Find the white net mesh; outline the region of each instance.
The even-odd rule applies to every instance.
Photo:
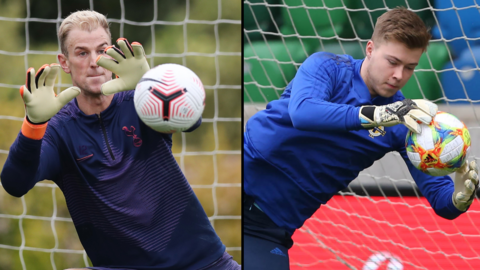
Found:
[[[110,24],[113,42],[120,37],[126,37],[130,42],[137,41],[143,44],[151,66],[163,63],[175,63],[187,66],[201,78],[207,94],[202,126],[193,133],[173,135],[173,153],[179,164],[200,200],[217,233],[235,260],[241,263],[240,189],[241,161],[241,105],[238,101],[241,90],[239,68],[241,64],[241,45],[239,33],[241,28],[240,4],[229,1],[167,1],[155,0],[133,3],[91,0],[80,3],[61,1],[22,1],[7,0],[0,2],[0,33],[3,37],[0,43],[0,139],[0,163],[2,167],[9,152],[9,148],[19,132],[24,115],[23,103],[17,91],[25,81],[26,70],[30,67],[39,68],[44,64],[57,62],[56,55],[61,51],[55,34],[62,20],[71,12],[82,9],[93,9],[106,15]],[[0,269],[59,269],[92,266],[80,243],[66,206],[63,194],[52,181],[42,181],[20,199],[12,197],[0,187]],[[70,76],[62,72],[57,85],[58,92],[72,85]]]
[[[404,6],[417,13],[432,30],[432,38],[427,53],[423,54],[413,76],[402,91],[407,98],[425,98],[437,103],[441,111],[452,113],[466,124],[473,140],[469,159],[478,159],[480,150],[475,138],[479,138],[480,111],[477,104],[480,100],[480,93],[477,88],[480,77],[478,62],[480,54],[479,44],[480,32],[475,30],[480,20],[479,4],[475,1],[439,0],[435,1],[377,0],[350,1],[346,0],[246,0],[244,4],[244,121],[265,107],[268,102],[278,98],[307,56],[318,51],[327,51],[339,54],[348,54],[359,60],[365,56],[365,45],[371,36],[375,20],[386,11],[397,6]],[[360,174],[347,189],[341,192],[318,211],[294,236],[295,245],[290,251],[291,269],[474,269],[480,268],[479,231],[474,222],[480,215],[478,197],[467,213],[452,221],[439,218],[420,194],[402,158],[396,153],[390,153]]]

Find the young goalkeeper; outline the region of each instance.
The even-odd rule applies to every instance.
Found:
[[[26,84],[20,90],[26,109],[26,117],[20,133],[11,147],[1,175],[2,185],[9,194],[20,197],[27,193],[37,182],[46,179],[53,180],[62,191],[80,240],[94,266],[89,269],[240,269],[239,265],[232,259],[211,225],[206,214],[171,153],[172,140],[171,135],[156,132],[141,122],[134,108],[133,98],[135,85],[149,68],[142,46],[138,43],[129,44],[124,38],[117,41],[122,51],[111,46],[111,36],[106,17],[94,11],[80,11],[71,14],[61,24],[58,32],[62,53],[58,55],[59,64],[43,65],[36,74],[32,68],[28,70]],[[74,86],[62,92],[56,98],[53,90],[55,79],[61,68],[71,75]],[[112,81],[112,71],[120,77]],[[189,130],[190,132],[200,125],[201,120]],[[113,58],[104,57],[104,51]]]
[[[333,195],[345,188],[360,172],[391,151],[400,152],[414,180],[437,214],[447,219],[454,219],[467,210],[473,199],[478,185],[477,167],[475,161],[466,164],[456,173],[454,181],[448,176],[434,177],[423,173],[415,168],[408,159],[405,148],[405,138],[408,131],[420,132],[418,121],[428,124],[437,111],[437,106],[426,100],[407,100],[399,91],[411,77],[431,37],[421,19],[414,13],[404,8],[395,8],[378,18],[371,40],[367,43],[365,59],[355,60],[350,56],[319,52],[307,58],[285,90],[280,99],[269,103],[266,109],[257,113],[247,122],[244,135],[244,266],[246,270],[263,269],[289,269],[288,249],[293,245],[291,236],[322,204],[326,204]],[[383,136],[370,137],[368,132],[380,127],[384,129]]]

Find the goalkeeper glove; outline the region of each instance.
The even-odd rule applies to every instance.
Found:
[[[106,47],[104,52],[113,58],[113,60],[102,55],[98,56],[96,60],[97,65],[111,71],[117,75],[116,79],[104,83],[101,87],[102,94],[107,95],[114,94],[120,92],[134,89],[142,77],[150,68],[147,61],[143,47],[140,43],[134,42],[130,45],[125,38],[118,38],[117,43],[121,49],[121,50],[113,46]]]
[[[456,172],[454,182],[454,192],[452,198],[453,204],[461,211],[466,211],[473,201],[479,184],[478,169],[475,160],[474,160],[469,163],[465,162]]]
[[[48,120],[52,117],[71,100],[80,94],[81,90],[77,87],[71,87],[63,91],[57,96],[54,91],[54,85],[56,77],[60,70],[60,65],[55,63],[50,65],[46,64],[41,67],[36,74],[34,68],[29,68],[27,72],[26,84],[20,88],[20,93],[25,105],[26,117],[23,125],[22,126],[22,133],[27,137],[33,139],[41,139],[45,132]]]
[[[419,134],[421,130],[420,124],[416,120],[428,125],[436,114],[438,109],[437,105],[429,101],[418,99],[411,100],[409,99],[404,100],[395,102],[391,104],[380,106],[375,106],[367,105],[360,108],[359,116],[361,124],[364,128],[371,128],[381,126],[390,127],[401,123],[403,124],[412,131]]]

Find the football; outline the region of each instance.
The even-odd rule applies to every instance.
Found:
[[[140,118],[146,125],[159,132],[166,133],[172,133],[184,131],[193,126],[199,119],[203,112],[205,104],[205,93],[202,82],[196,74],[186,67],[176,64],[163,64],[153,68],[144,74],[142,78],[135,88],[134,101],[135,109]]]
[[[427,174],[434,176],[443,176],[454,172],[463,165],[466,159],[471,143],[469,132],[465,124],[453,115],[448,113],[439,111],[429,125],[422,124],[420,134],[409,131],[406,137],[406,149],[409,159],[416,168]]]

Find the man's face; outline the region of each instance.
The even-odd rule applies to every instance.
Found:
[[[72,29],[68,35],[66,42],[68,57],[62,54],[58,56],[61,65],[64,71],[71,74],[72,81],[73,85],[79,87],[83,93],[93,95],[99,95],[102,84],[112,79],[112,72],[103,68],[98,66],[95,61],[98,56],[104,54],[104,49],[111,44],[109,35],[107,33],[101,26],[90,32],[76,28]]]
[[[405,85],[413,74],[414,70],[418,63],[423,51],[421,48],[414,49],[410,49],[405,45],[397,41],[384,41],[374,44],[372,40],[367,43],[367,57],[369,60],[369,64],[367,68],[367,77],[366,83],[373,98],[378,95],[387,98],[392,96]]]

